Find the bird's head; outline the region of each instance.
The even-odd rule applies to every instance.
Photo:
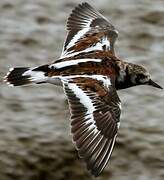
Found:
[[[127,69],[129,69],[130,81],[131,81],[133,85],[150,85],[157,88],[163,89],[163,88],[152,80],[149,73],[144,67],[140,66],[141,65],[130,64],[129,68]]]

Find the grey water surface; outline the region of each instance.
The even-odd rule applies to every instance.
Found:
[[[87,171],[84,164],[80,161],[71,140],[68,104],[61,88],[48,84],[23,87],[9,87],[2,82],[2,78],[11,66],[36,66],[48,63],[57,59],[60,55],[66,34],[65,27],[66,20],[73,7],[83,1],[73,0],[0,0],[0,90],[0,180],[61,180],[94,179]],[[141,86],[123,90],[118,92],[122,102],[122,108],[121,125],[119,133],[112,157],[107,167],[98,180],[164,180],[164,98],[163,100],[164,91],[146,86]],[[116,27],[119,32],[119,37],[116,44],[116,52],[119,57],[127,61],[144,65],[149,70],[152,75],[152,79],[164,87],[164,0],[111,0],[91,1],[89,2],[102,12]]]

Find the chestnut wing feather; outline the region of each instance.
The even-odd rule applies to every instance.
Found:
[[[73,136],[73,140],[78,151],[79,155],[86,163],[88,168],[94,176],[98,176],[102,171],[105,167],[111,155],[117,134],[119,122],[120,114],[120,101],[115,89],[110,84],[108,87],[108,81],[104,80],[99,80],[91,78],[77,77],[78,78],[64,79],[63,82],[64,90],[67,96],[70,108],[71,114],[71,131]]]
[[[62,58],[79,54],[77,53],[88,52],[97,50],[106,51],[110,51],[113,55],[114,53],[114,43],[118,35],[118,33],[115,29],[113,25],[101,14],[95,9],[87,3],[85,2],[86,3],[79,4],[72,12],[69,17],[67,22],[67,26],[68,34],[64,45],[63,50],[61,57]]]

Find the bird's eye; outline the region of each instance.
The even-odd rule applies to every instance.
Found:
[[[146,76],[143,74],[138,74],[138,78],[140,79],[144,79]]]

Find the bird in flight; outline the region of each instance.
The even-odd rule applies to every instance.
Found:
[[[126,62],[118,58],[115,54],[114,45],[118,35],[118,33],[114,26],[101,14],[88,3],[85,2],[76,6],[70,15],[67,22],[67,30],[68,32],[60,58],[51,64],[47,64],[36,67],[19,67],[11,68],[4,79],[10,86],[18,86],[32,84],[50,83],[52,84],[62,86],[68,99],[71,116],[71,130],[73,141],[78,152],[79,157],[83,159],[92,175],[97,176],[102,172],[110,158],[115,142],[120,124],[121,102],[116,91],[138,85],[150,85],[162,89],[158,84],[151,80],[149,72],[143,67],[139,65]]]

